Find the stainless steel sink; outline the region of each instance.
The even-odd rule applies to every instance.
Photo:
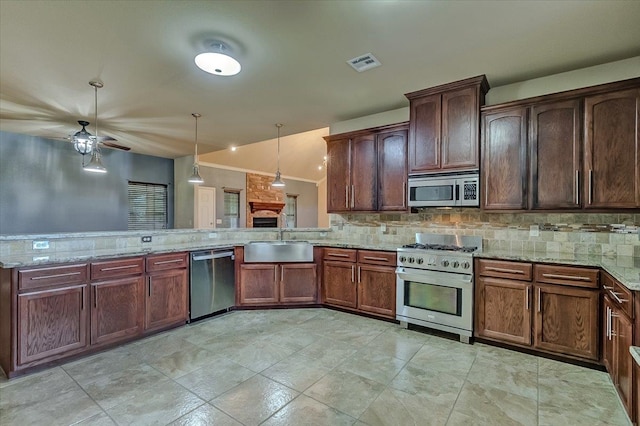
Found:
[[[313,247],[308,241],[289,240],[279,241],[258,241],[250,242],[244,245],[244,263],[261,263],[276,262],[280,263],[297,262],[313,262]]]

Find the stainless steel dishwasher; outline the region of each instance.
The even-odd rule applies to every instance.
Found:
[[[207,250],[191,252],[190,259],[190,322],[220,311],[225,311],[234,306],[235,302],[235,292],[234,255],[233,248],[224,248],[226,249]]]

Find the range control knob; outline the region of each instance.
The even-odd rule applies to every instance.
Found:
[[[417,264],[423,264],[423,262],[424,262],[422,258],[418,258],[416,261]]]
[[[453,261],[452,263],[452,267],[454,268],[458,268],[460,264],[459,263],[458,261]]]
[[[404,256],[400,256],[399,260],[400,262],[404,262],[406,261],[406,257]]]
[[[413,257],[409,257],[408,259],[408,263],[414,263],[415,259]]]
[[[441,263],[442,266],[447,267],[449,266],[449,261],[447,260],[443,260]]]
[[[465,261],[463,261],[461,265],[463,269],[468,269],[470,266],[469,262]]]

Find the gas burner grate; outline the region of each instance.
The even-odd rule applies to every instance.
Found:
[[[477,250],[477,247],[470,247],[450,245],[434,244],[426,244],[415,243],[411,244],[403,245],[403,248],[408,248],[424,250],[450,251],[462,252],[467,253],[471,253]]]

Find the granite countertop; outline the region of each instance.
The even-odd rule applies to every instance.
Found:
[[[640,365],[640,347],[636,346],[630,346],[629,350],[633,358],[638,365]]]
[[[52,252],[35,255],[31,254],[3,256],[0,260],[0,267],[9,268],[71,262],[85,262],[89,260],[163,253],[222,248],[243,245],[250,240],[232,239],[234,240],[218,240],[206,242],[197,242],[178,244],[156,245],[149,248],[143,248],[139,246],[113,249],[94,249],[63,252]],[[486,250],[478,253],[474,253],[474,257],[524,261],[528,262],[551,263],[602,268],[631,290],[640,291],[640,258],[628,256],[583,255],[568,253],[544,253],[520,251],[516,252],[501,250]],[[376,244],[354,243],[336,240],[309,240],[315,246],[392,251],[397,250],[398,244]]]

